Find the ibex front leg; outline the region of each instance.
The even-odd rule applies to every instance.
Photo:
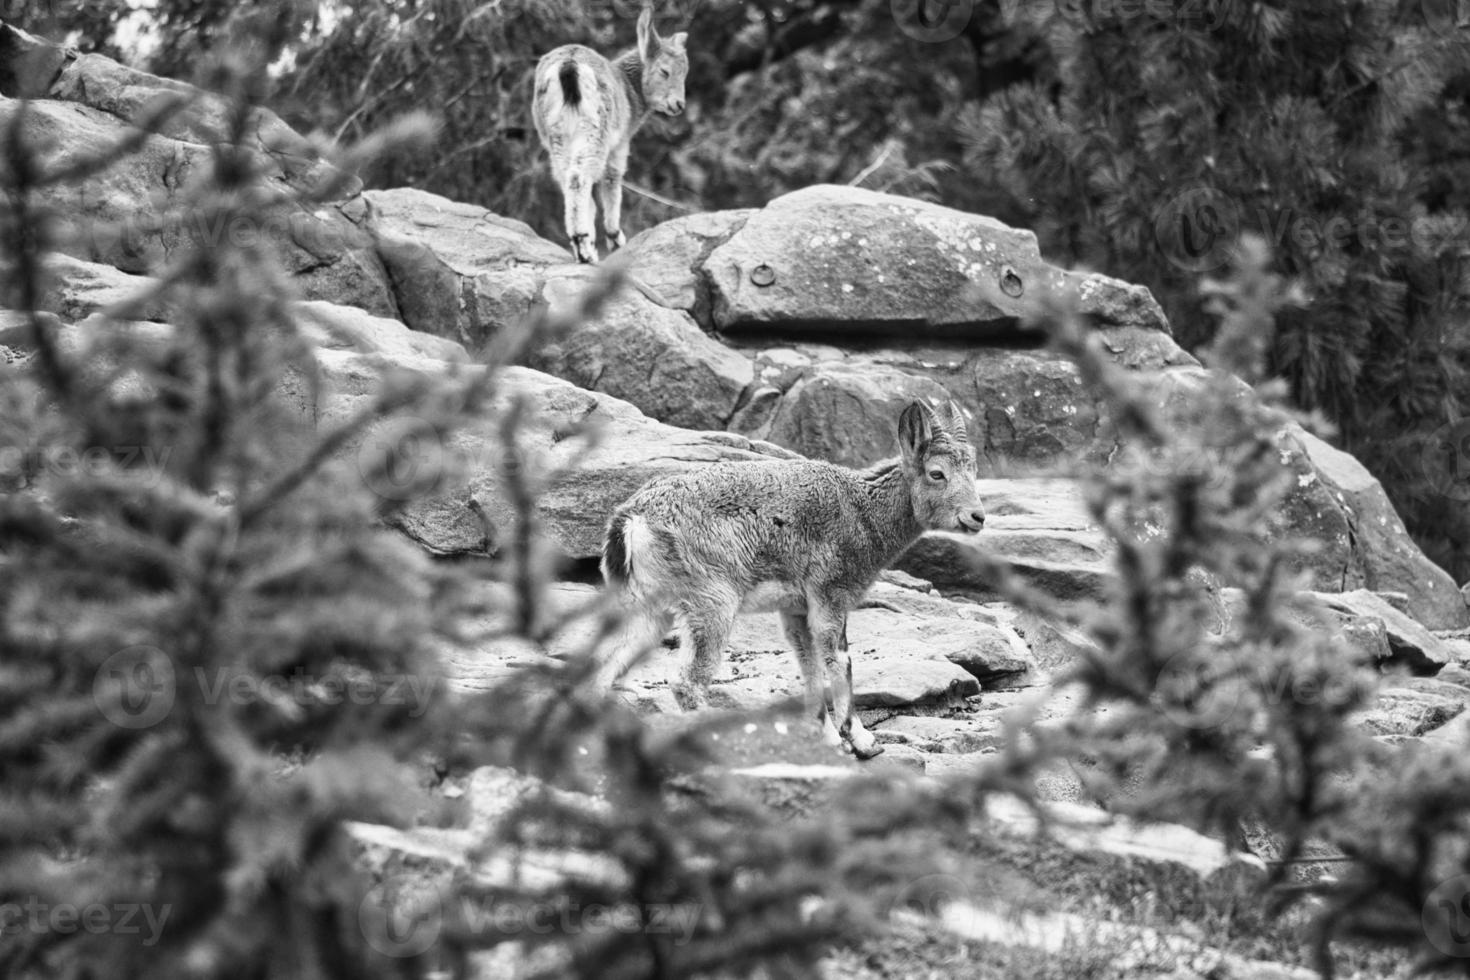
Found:
[[[798,611],[782,609],[780,615],[785,635],[796,654],[804,685],[805,707],[811,717],[815,717],[822,731],[823,742],[836,748],[843,742],[831,715],[830,693],[823,661],[814,648],[805,609]]]
[[[845,639],[846,617],[836,606],[809,598],[808,621],[817,657],[824,666],[831,688],[831,715],[841,741],[847,744],[859,759],[872,758],[883,751],[870,732],[866,730],[854,709],[851,660]]]
[[[591,179],[574,166],[569,171],[563,186],[566,231],[577,261],[583,263],[595,263],[598,258],[595,241],[594,208],[592,194],[593,188]]]

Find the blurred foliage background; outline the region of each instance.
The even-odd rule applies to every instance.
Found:
[[[1470,32],[1454,0],[835,0],[659,0],[659,27],[692,32],[689,110],[680,120],[653,119],[634,147],[625,215],[629,234],[690,211],[752,206],[811,183],[838,182],[918,196],[1036,230],[1051,262],[1091,267],[1150,287],[1164,304],[1180,341],[1191,349],[1209,340],[1205,279],[1224,265],[1235,232],[1253,232],[1270,243],[1279,272],[1299,281],[1304,302],[1282,314],[1268,369],[1289,382],[1297,406],[1324,413],[1339,429],[1341,445],[1364,461],[1384,483],[1423,549],[1463,581],[1470,578],[1470,334],[1466,326],[1470,211]],[[203,54],[239,35],[270,38],[277,110],[301,129],[349,143],[412,110],[429,110],[441,124],[436,143],[397,150],[363,176],[374,186],[412,185],[522,219],[558,241],[560,205],[528,116],[530,77],[539,55],[574,40],[611,52],[630,43],[639,0],[276,0],[52,0],[6,8],[19,27],[186,79]]]

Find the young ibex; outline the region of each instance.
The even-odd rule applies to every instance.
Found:
[[[570,44],[556,48],[539,60],[534,77],[533,118],[539,135],[550,156],[553,175],[563,194],[566,230],[578,262],[597,261],[592,193],[595,186],[601,201],[604,231],[610,248],[621,247],[625,241],[621,228],[621,197],[631,138],[652,110],[671,116],[683,112],[688,61],[685,31],[661,39],[652,25],[652,7],[646,3],[637,23],[637,47],[611,61],[586,46]]]
[[[845,643],[846,616],[880,573],[926,530],[978,532],[985,521],[975,483],[976,458],[961,409],[951,401],[938,411],[917,400],[906,407],[899,418],[900,457],[860,471],[811,460],[724,464],[651,481],[615,510],[604,542],[603,577],[633,606],[633,622],[649,630],[641,646],[629,637],[603,664],[598,681],[606,690],[626,668],[630,657],[662,636],[677,619],[686,658],[673,694],[685,711],[703,706],[737,612],[779,610],[786,638],[797,654],[809,707],[815,711],[826,742],[846,745],[861,759],[882,752],[853,710],[851,662]]]

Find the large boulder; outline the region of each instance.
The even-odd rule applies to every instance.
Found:
[[[1414,544],[1382,485],[1357,459],[1307,432],[1298,429],[1294,434],[1299,450],[1326,492],[1339,507],[1352,543],[1353,565],[1350,583],[1375,592],[1400,592],[1407,595],[1410,609],[1420,622],[1432,629],[1446,630],[1470,627],[1470,607],[1463,593],[1456,589],[1453,577],[1433,562]]]
[[[306,297],[354,305],[383,316],[396,314],[386,275],[367,235],[355,226],[361,182],[332,168],[318,148],[267,109],[253,108],[246,117],[244,139],[271,188],[286,198],[307,191],[318,204],[285,206],[260,227],[208,225],[196,214],[170,214],[183,192],[210,164],[211,145],[227,138],[235,124],[232,107],[223,97],[131,68],[99,55],[82,54],[0,23],[0,120],[10,119],[20,98],[33,100],[26,134],[51,167],[99,158],[136,135],[136,126],[147,120],[153,137],[142,140],[134,153],[118,157],[109,169],[70,186],[48,188],[41,196],[61,218],[63,249],[77,257],[137,273],[152,271],[192,241],[250,237],[273,248]]]
[[[582,387],[622,398],[654,418],[690,429],[725,429],[755,375],[750,360],[705,335],[687,313],[658,306],[634,288],[622,288],[599,310],[598,315],[565,338],[530,353],[529,365]],[[542,289],[541,298],[553,315],[576,309],[592,274],[581,267],[550,275]]]
[[[263,244],[275,252],[306,298],[348,303],[384,316],[396,313],[386,274],[368,237],[348,217],[354,202],[308,208],[299,204],[283,205],[262,222],[253,224],[216,222],[181,204],[190,183],[202,179],[213,162],[207,145],[161,136],[144,137],[133,152],[119,156],[111,166],[77,183],[48,186],[37,197],[56,214],[59,248],[75,257],[134,273],[154,272],[183,250],[223,239]],[[133,132],[127,120],[83,103],[43,99],[31,102],[21,135],[38,151],[47,169],[79,165],[121,144]],[[292,157],[261,154],[267,184],[287,198],[302,188],[303,172]],[[20,102],[0,96],[0,126],[10,126]]]
[[[726,331],[826,332],[844,340],[864,335],[959,336],[973,341],[1011,336],[1036,296],[1066,289],[1077,293],[1083,313],[1101,324],[1139,326],[1168,331],[1161,309],[1146,289],[1101,276],[1068,272],[1043,261],[1032,232],[1009,228],[996,220],[916,200],[847,186],[819,185],[780,196],[758,211],[703,219],[686,218],[668,232],[644,235],[628,246],[633,262],[674,304],[708,316],[707,329]],[[671,253],[668,259],[651,258],[659,252]]]
[[[825,361],[812,365],[771,408],[766,417],[744,431],[792,449],[806,456],[854,466],[866,465],[898,454],[896,422],[904,406],[914,399],[943,399],[948,390],[935,380],[880,363],[854,365],[844,361]]]
[[[473,349],[528,315],[534,305],[547,268],[573,262],[568,251],[539,237],[525,223],[411,188],[365,192],[364,230],[371,235],[391,278],[402,320],[413,329],[453,339]]]
[[[223,140],[235,126],[234,112],[227,99],[188,84],[135,69],[98,54],[84,54],[0,22],[0,94],[10,98],[51,99],[85,105],[129,123],[150,122],[151,131],[171,139],[205,145]],[[266,108],[253,107],[246,117],[246,144],[275,159],[298,180],[305,181],[341,176],[345,196],[356,193],[361,183],[334,172],[315,146]],[[183,106],[182,111],[159,113],[167,105]]]
[[[0,22],[0,95],[12,98],[41,98],[46,96],[69,57],[69,53],[61,46],[47,41]]]
[[[129,323],[173,324],[178,312],[167,297],[153,293],[158,281],[151,277],[127,273],[107,265],[79,260],[63,253],[53,253],[46,260],[47,281],[39,302],[42,310],[54,316],[58,326],[80,325],[87,329],[100,328],[108,316]],[[307,299],[291,304],[299,326],[318,348],[378,355],[391,361],[429,358],[449,363],[466,360],[465,350],[453,341],[406,329],[400,321],[374,315],[358,307]],[[18,333],[12,346],[29,350],[30,338]]]
[[[1354,617],[1382,622],[1386,634],[1388,645],[1396,661],[1420,672],[1435,672],[1452,661],[1453,657],[1449,647],[1411,616],[1396,608],[1380,594],[1362,589],[1339,593],[1315,593],[1314,597],[1329,609]]]
[[[147,73],[96,54],[74,54],[68,57],[46,93],[49,98],[88,106],[130,123],[141,122],[169,100],[184,100],[188,108],[159,118],[152,130],[165,137],[187,143],[209,145],[226,140],[236,124],[235,111],[228,100],[188,84]],[[328,180],[340,182],[339,200],[354,194],[362,188],[359,179],[338,174],[314,145],[267,109],[255,107],[246,116],[245,142],[273,164],[293,187],[309,187]]]
[[[1409,535],[1378,480],[1349,455],[1335,449],[1291,420],[1274,419],[1268,413],[1260,424],[1275,424],[1279,463],[1290,475],[1290,488],[1267,528],[1276,539],[1299,538],[1313,547],[1298,559],[1298,567],[1310,575],[1313,589],[1338,593],[1364,589],[1407,593],[1410,612],[1430,629],[1453,629],[1470,626],[1470,612],[1455,594],[1454,580],[1424,555]],[[1212,424],[1209,418],[1199,419],[1197,409],[1207,378],[1203,368],[1180,366],[1148,376],[1160,414],[1172,430],[1187,432]],[[1249,385],[1236,381],[1236,397],[1247,401],[1257,397]]]
[[[711,252],[738,231],[754,210],[747,209],[697,213],[664,222],[637,235],[627,243],[622,254],[630,260],[629,274],[653,293],[667,306],[691,313],[703,324],[710,324],[708,291],[704,279],[703,267]]]

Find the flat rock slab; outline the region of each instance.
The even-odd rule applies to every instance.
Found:
[[[958,703],[981,692],[979,682],[964,668],[940,659],[916,659],[899,656],[854,657],[853,673],[854,701],[857,707],[877,707],[932,703]]]
[[[981,685],[970,672],[935,653],[892,653],[881,643],[871,650],[862,650],[858,623],[850,623],[849,634],[853,641],[853,682],[857,707],[873,707],[955,703],[979,693]],[[775,617],[763,614],[741,617],[731,638],[731,647],[712,685],[712,701],[719,705],[749,709],[767,707],[780,702],[800,698],[804,690],[794,652],[788,652]],[[668,708],[667,688],[678,675],[680,656],[666,650],[649,658],[629,675],[624,684],[635,696],[652,699],[652,703]],[[962,622],[965,627],[982,625]]]
[[[1375,618],[1383,622],[1394,658],[1414,671],[1433,673],[1454,659],[1450,649],[1430,631],[1377,594],[1366,590],[1357,590],[1352,592],[1334,593],[1315,592],[1310,594],[1328,608],[1364,618]]]
[[[1109,544],[1089,517],[1079,481],[1064,479],[979,479],[976,486],[988,512],[986,527],[978,535],[930,534],[920,539],[897,562],[899,568],[935,583],[939,588],[991,600],[1000,596],[989,563],[1002,560],[1026,584],[1061,600],[1106,598],[1113,578]]]
[[[976,753],[995,749],[1001,744],[1003,727],[997,712],[987,712],[982,714],[953,718],[926,716],[899,715],[876,726],[872,729],[881,742],[897,741],[931,752],[959,754]]]
[[[849,619],[856,698],[859,707],[948,706],[979,693],[980,685],[968,664],[981,664],[991,673],[1029,669],[1030,662],[1018,637],[1007,636],[1001,628],[968,619],[913,616],[884,609],[859,609]],[[716,706],[758,710],[801,698],[803,687],[795,655],[789,650],[775,614],[751,614],[737,618],[723,663],[712,684],[712,701]],[[521,640],[496,640],[471,651],[456,650],[445,655],[450,687],[463,693],[491,690],[520,667],[543,660],[546,654]],[[666,647],[650,653],[621,682],[629,698],[653,711],[678,714],[669,689],[680,668],[682,653]],[[546,614],[551,622],[567,621],[599,600],[599,591],[587,585],[557,584],[549,590]],[[550,656],[565,657],[588,651],[595,639],[595,620],[584,617],[556,632],[549,645]],[[498,618],[478,624],[488,635],[508,625]]]
[[[1365,731],[1378,736],[1421,736],[1440,728],[1462,714],[1470,703],[1470,692],[1458,685],[1427,677],[1419,678],[1395,678],[1380,686],[1369,708],[1356,717],[1357,722]]]
[[[850,614],[848,632],[852,655],[857,663],[868,654],[905,657],[909,659],[942,659],[961,667],[982,682],[1009,675],[1025,674],[1034,664],[1025,645],[1013,631],[967,618],[905,615],[878,609],[859,609]]]

